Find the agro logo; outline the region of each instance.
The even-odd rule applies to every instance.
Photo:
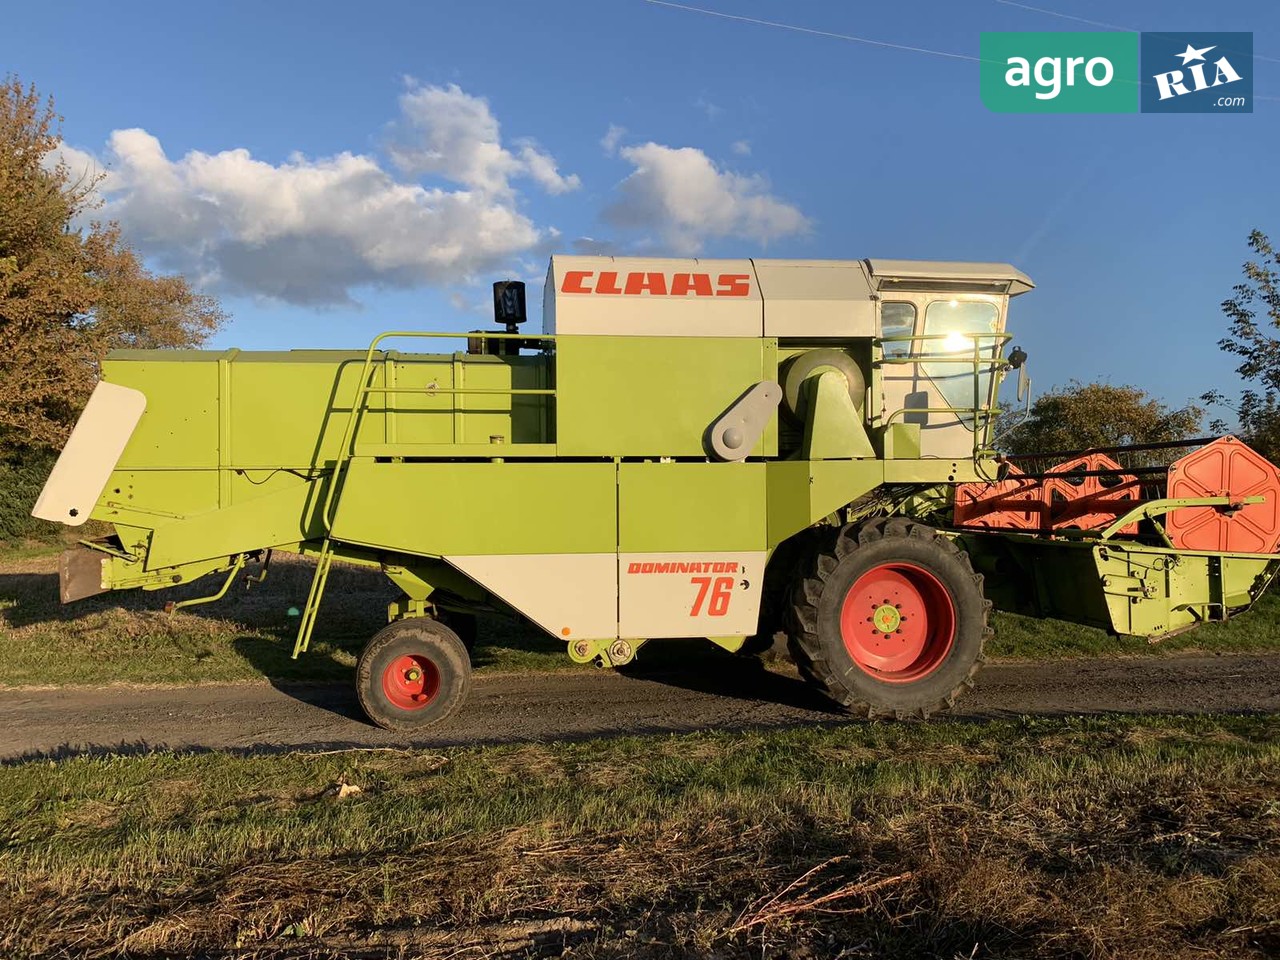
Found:
[[[1143,33],[1142,38],[1142,112],[1252,112],[1252,33],[1188,34]]]
[[[984,32],[981,36],[980,90],[983,102],[992,111],[1004,113],[1111,113],[1136,112],[1138,97],[1138,35],[1119,32],[1054,32]]]
[[[715,277],[706,273],[677,273],[670,275],[659,272],[630,272],[620,281],[618,272],[602,271],[597,275],[595,271],[572,270],[566,272],[559,291],[564,294],[687,296],[692,295],[709,297],[713,296],[744,297],[751,296],[750,274],[721,274]]]

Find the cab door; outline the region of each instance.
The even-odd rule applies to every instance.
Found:
[[[921,456],[969,460],[975,449],[975,425],[980,429],[985,421],[977,412],[992,404],[993,366],[999,356],[1004,315],[1004,296],[901,293],[896,291],[878,303],[881,344],[879,423],[903,422],[920,426]]]

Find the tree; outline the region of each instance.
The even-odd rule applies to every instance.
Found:
[[[1268,333],[1268,328],[1280,328],[1280,255],[1264,233],[1253,229],[1247,243],[1256,258],[1243,263],[1244,281],[1233,287],[1234,296],[1221,303],[1223,310],[1229,320],[1229,334],[1218,343],[1223,350],[1243,359],[1236,372],[1250,385],[1241,394],[1237,410],[1241,434],[1248,443],[1273,462],[1280,458],[1280,340]],[[1201,398],[1208,403],[1225,403],[1225,396],[1219,391],[1212,391]],[[1219,421],[1214,423],[1214,429],[1226,429],[1227,425]]]
[[[123,241],[118,224],[81,221],[97,205],[96,189],[102,175],[76,177],[59,155],[61,119],[35,89],[11,77],[0,83],[0,452],[56,445],[63,439],[98,376],[100,359],[113,347],[182,347],[199,345],[225,319],[215,299],[194,292],[183,277],[152,275]]]
[[[1011,454],[1046,453],[1130,444],[1155,443],[1188,439],[1200,431],[1204,411],[1193,405],[1172,409],[1140,388],[1128,385],[1117,386],[1098,382],[1084,384],[1073,380],[1068,386],[1041,396],[1033,402],[1028,419],[1010,431],[1000,443],[1005,452]]]

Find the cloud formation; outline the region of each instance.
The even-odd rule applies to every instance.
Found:
[[[400,98],[401,117],[394,126],[390,151],[393,161],[404,173],[412,175],[434,174],[494,196],[508,196],[512,193],[511,178],[528,176],[550,193],[559,194],[577,189],[581,184],[577,175],[560,175],[555,160],[530,139],[518,140],[515,153],[502,146],[499,124],[484,98],[469,95],[453,83],[446,87],[413,85]]]
[[[512,181],[523,177],[548,193],[560,194],[578,187],[578,177],[561,175],[554,159],[529,140],[505,147],[487,102],[454,87],[413,87],[401,98],[401,114],[389,152],[399,177],[371,155],[347,153],[315,159],[297,153],[278,165],[259,160],[242,148],[170,158],[157,138],[141,128],[113,132],[105,152],[107,174],[101,188],[105,203],[100,215],[120,221],[133,245],[163,268],[183,272],[204,288],[227,294],[266,296],[296,304],[319,306],[352,303],[354,288],[458,284],[476,276],[499,272],[517,256],[529,253],[556,236],[553,228],[536,226],[520,209]],[[63,156],[72,167],[91,167],[94,157],[67,147]]]
[[[699,252],[708,240],[731,236],[748,238],[763,244],[785,237],[805,234],[812,224],[798,208],[773,196],[767,180],[759,175],[744,175],[721,169],[702,151],[691,147],[676,148],[651,142],[621,148],[618,154],[635,168],[618,187],[618,198],[604,210],[604,219],[614,227],[655,232],[673,254],[692,255]]]

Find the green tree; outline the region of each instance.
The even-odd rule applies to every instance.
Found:
[[[1243,438],[1274,463],[1280,458],[1280,340],[1269,331],[1280,327],[1280,256],[1265,233],[1254,229],[1249,236],[1248,245],[1254,256],[1243,264],[1244,281],[1233,287],[1233,296],[1221,304],[1229,322],[1228,335],[1218,343],[1224,351],[1241,358],[1237,372],[1248,384],[1241,394],[1236,410]],[[1227,403],[1222,391],[1212,391],[1203,396],[1204,402]],[[1224,430],[1229,425],[1215,420],[1214,429]]]
[[[152,275],[124,241],[116,223],[82,222],[94,208],[100,175],[77,177],[59,156],[61,119],[35,89],[10,76],[0,84],[0,455],[25,455],[61,443],[96,381],[102,356],[114,347],[179,347],[199,345],[225,319],[215,299],[194,292],[183,277]]]
[[[1040,396],[1033,403],[1028,418],[1005,435],[1001,443],[1004,452],[1012,454],[1044,453],[1131,444],[1154,443],[1187,439],[1199,432],[1204,412],[1193,404],[1174,410],[1136,386],[1072,382],[1065,387]]]

